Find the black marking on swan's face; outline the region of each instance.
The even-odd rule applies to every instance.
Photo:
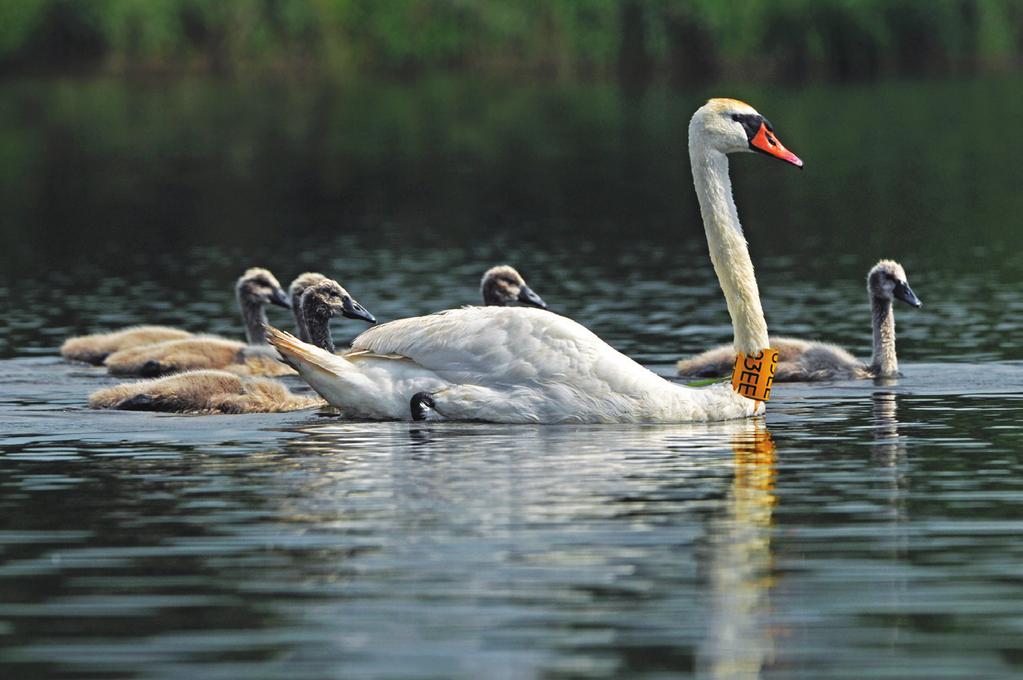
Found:
[[[741,124],[745,132],[750,150],[756,152],[767,153],[753,145],[753,140],[759,132],[762,124],[766,129],[767,133],[765,136],[767,143],[776,148],[779,144],[775,135],[773,126],[765,117],[759,114],[739,113],[731,113],[731,119]]]
[[[747,139],[752,140],[759,130],[762,123],[768,128],[768,130],[773,132],[773,128],[769,122],[760,114],[741,113],[732,113],[730,116],[732,120],[740,123],[743,127],[746,133]]]

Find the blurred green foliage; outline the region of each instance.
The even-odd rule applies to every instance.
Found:
[[[524,73],[563,78],[619,76],[638,80],[660,76],[683,82],[719,77],[818,78],[851,79],[910,73],[957,73],[1015,66],[1023,53],[1023,0],[0,0],[0,64],[6,71],[87,69],[115,71],[324,72],[342,75],[369,72],[404,73],[441,68]]]

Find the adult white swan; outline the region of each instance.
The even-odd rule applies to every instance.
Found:
[[[359,335],[348,353],[336,356],[274,329],[268,329],[268,340],[318,393],[349,416],[379,419],[419,419],[430,406],[443,418],[513,423],[608,422],[675,422],[734,419],[762,413],[763,404],[740,395],[729,386],[721,384],[698,389],[672,384],[620,353],[578,323],[549,312],[533,308],[469,307],[386,323]],[[694,114],[689,127],[690,158],[711,257],[733,321],[735,350],[751,356],[770,346],[753,268],[731,193],[727,154],[744,151],[762,152],[801,167],[803,162],[778,141],[769,122],[748,104],[731,99],[711,99]]]

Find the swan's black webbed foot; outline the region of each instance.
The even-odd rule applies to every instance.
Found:
[[[428,409],[432,409],[436,407],[435,401],[430,393],[426,392],[418,392],[412,396],[410,402],[411,416],[414,421],[422,421],[426,419]]]

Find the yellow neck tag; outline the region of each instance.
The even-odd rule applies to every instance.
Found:
[[[764,349],[754,355],[747,355],[739,353],[736,358],[731,381],[733,390],[742,396],[758,401],[767,402],[770,396],[779,355],[778,351],[773,349]]]

